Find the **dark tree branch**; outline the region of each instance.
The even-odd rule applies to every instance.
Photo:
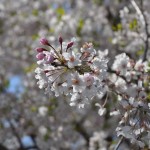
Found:
[[[73,123],[75,124],[75,127],[76,131],[77,131],[83,136],[87,143],[88,146],[90,137],[83,126],[79,123],[77,122]]]
[[[1,144],[0,145],[0,150],[9,150],[9,149],[5,147]]]
[[[21,141],[21,139],[16,130],[14,126],[10,120],[9,118],[8,120],[10,124],[10,127],[12,131],[12,132],[17,139],[21,149],[24,150],[25,150],[23,145]]]

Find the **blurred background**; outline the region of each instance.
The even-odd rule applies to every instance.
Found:
[[[108,150],[113,148],[114,142],[117,138],[115,133],[115,129],[117,125],[117,119],[111,118],[106,114],[103,118],[98,115],[98,108],[91,104],[84,109],[80,109],[69,106],[64,97],[57,98],[48,94],[44,94],[44,90],[40,90],[37,85],[34,71],[37,66],[35,57],[36,53],[35,48],[39,47],[39,39],[42,37],[46,37],[54,45],[58,46],[58,38],[61,34],[64,40],[69,40],[74,37],[76,38],[80,46],[85,42],[92,42],[96,50],[102,50],[109,49],[110,63],[113,61],[112,57],[119,53],[124,52],[135,59],[139,58],[143,52],[144,43],[140,36],[144,29],[142,27],[139,18],[129,0],[17,0],[0,0],[0,150],[89,150]],[[142,4],[147,11],[146,15],[149,15],[150,4],[149,0],[144,0]],[[128,142],[125,142],[120,149],[128,149]],[[136,0],[140,7],[141,5],[141,0]],[[109,107],[114,104],[110,102]]]

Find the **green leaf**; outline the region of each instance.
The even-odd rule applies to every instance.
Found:
[[[65,14],[65,10],[61,7],[60,7],[56,9],[56,13],[57,13],[59,19],[61,19],[64,14]]]
[[[118,24],[117,25],[117,30],[119,30],[117,31],[122,30],[122,24],[120,23]]]
[[[100,5],[99,6],[103,4],[103,0],[93,0],[93,1],[96,5]]]
[[[38,10],[37,9],[33,9],[32,11],[32,15],[37,16],[38,16]]]
[[[5,88],[9,86],[9,80],[4,80],[4,86]]]
[[[148,93],[147,96],[148,101],[150,101],[150,93]]]
[[[49,139],[49,135],[47,134],[45,135],[44,136],[44,141],[47,141]]]
[[[54,28],[50,28],[48,31],[51,33],[54,33],[55,32]]]
[[[33,106],[29,109],[33,112],[37,112],[37,107]]]
[[[0,93],[4,91],[6,87],[7,88],[9,85],[9,80],[5,79],[3,79],[1,84],[0,85]]]
[[[137,29],[138,25],[138,23],[137,19],[134,18],[132,21],[132,22],[129,23],[129,28],[130,30],[134,30]]]
[[[118,25],[113,25],[112,28],[113,31],[121,31],[123,28],[121,23],[116,24]]]
[[[33,34],[32,36],[32,40],[37,40],[39,37],[39,35],[37,34]]]
[[[9,14],[12,16],[18,15],[17,14],[17,12],[15,11],[13,11]]]
[[[24,69],[25,73],[28,73],[34,71],[37,66],[38,65],[34,63],[32,64],[28,67]]]
[[[112,28],[113,31],[117,31],[117,27],[113,25]]]
[[[139,56],[143,55],[144,51],[144,47],[143,47],[135,53],[137,54],[135,55]]]
[[[81,36],[81,31],[83,28],[84,24],[84,20],[83,19],[79,19],[76,32],[78,36]]]

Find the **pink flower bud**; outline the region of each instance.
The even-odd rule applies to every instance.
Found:
[[[51,55],[47,55],[47,59],[46,63],[53,63],[54,59],[54,56],[50,54]]]
[[[45,74],[49,72],[49,70],[44,70],[44,72]]]
[[[40,41],[41,44],[44,45],[48,45],[49,46],[50,45],[47,39],[45,38],[41,38]]]
[[[42,60],[45,56],[45,54],[43,53],[38,53],[36,56],[36,57],[38,60]]]
[[[70,42],[67,46],[67,49],[73,46],[74,42]]]
[[[40,52],[47,51],[46,49],[42,48],[36,48],[36,51],[40,53]]]
[[[61,45],[63,41],[62,37],[59,37],[59,42]]]

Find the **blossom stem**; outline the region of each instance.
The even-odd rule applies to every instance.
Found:
[[[48,77],[53,76],[51,75],[57,74],[60,72],[56,70],[58,72],[55,72],[47,76]],[[62,67],[62,69],[63,69],[63,68]]]
[[[63,74],[67,71],[63,71],[65,72],[61,72],[53,81],[52,84]]]
[[[61,56],[60,58],[59,54],[53,46],[49,45],[54,51],[60,60],[61,62]]]
[[[106,93],[106,98],[102,106],[103,107],[105,107],[106,103],[107,105],[108,97],[108,93]]]
[[[62,54],[62,42],[61,45],[61,49],[60,54]]]
[[[124,76],[122,75],[116,74],[118,73],[110,68],[108,68],[108,72],[110,73],[114,73],[115,74],[124,80],[128,83],[128,82]]]
[[[47,70],[45,70],[50,72],[51,71],[61,70],[65,68],[57,68],[55,69]]]

